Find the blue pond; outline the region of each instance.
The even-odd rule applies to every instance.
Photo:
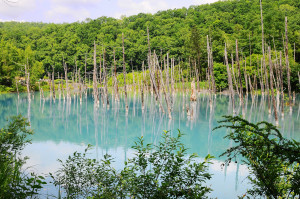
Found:
[[[9,116],[20,114],[28,118],[35,133],[32,137],[32,144],[26,147],[23,154],[31,158],[27,161],[28,170],[43,174],[57,171],[60,166],[56,159],[64,160],[75,151],[83,152],[88,144],[94,145],[91,156],[100,159],[106,152],[115,158],[114,166],[118,169],[122,168],[126,159],[132,157],[134,152],[131,148],[137,137],[144,136],[146,143],[159,143],[163,130],[169,130],[172,134],[176,134],[179,128],[184,133],[183,142],[189,149],[188,153],[198,153],[200,162],[208,153],[216,157],[208,170],[214,175],[206,184],[214,190],[209,197],[228,198],[237,198],[237,195],[243,195],[250,186],[246,178],[248,174],[247,167],[238,163],[233,163],[227,167],[220,167],[226,158],[218,156],[233,144],[230,140],[222,138],[228,133],[226,129],[211,130],[217,126],[223,115],[232,115],[232,107],[228,95],[217,94],[211,97],[204,93],[198,94],[197,102],[193,103],[189,102],[189,95],[177,94],[174,99],[171,121],[166,114],[161,112],[155,98],[148,94],[145,98],[145,107],[142,111],[140,95],[131,93],[128,98],[129,102],[129,110],[126,116],[124,99],[121,95],[121,102],[115,102],[110,95],[110,106],[103,108],[101,101],[98,108],[94,106],[94,101],[90,90],[87,95],[83,95],[81,103],[78,95],[72,95],[71,100],[67,102],[57,97],[55,102],[47,95],[45,100],[40,98],[40,93],[35,93],[30,102],[25,94],[4,94],[0,95],[0,127],[4,126]],[[280,130],[285,137],[300,141],[300,130],[299,113],[300,107],[298,95],[291,112],[287,106],[284,118],[279,121]],[[254,100],[249,95],[245,102],[245,118],[253,122],[264,120],[275,123],[273,113],[269,116],[266,98],[259,96]],[[57,190],[51,183],[42,192],[45,199],[49,193],[57,196]],[[236,105],[237,114],[243,114],[238,104],[238,99]]]

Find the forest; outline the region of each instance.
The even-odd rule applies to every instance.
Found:
[[[54,79],[59,79],[60,75],[64,73],[64,62],[67,68],[69,79],[76,73],[83,77],[85,81],[92,76],[94,64],[94,52],[97,52],[97,64],[105,59],[107,70],[107,76],[111,77],[116,64],[116,73],[122,73],[124,60],[126,72],[141,71],[143,62],[147,60],[150,46],[152,52],[156,52],[158,59],[162,60],[165,55],[174,60],[174,65],[180,65],[178,79],[182,78],[187,82],[191,82],[193,76],[202,81],[207,81],[209,62],[213,63],[213,71],[217,90],[223,90],[228,88],[224,48],[225,42],[230,63],[230,55],[236,58],[236,40],[238,40],[240,63],[244,68],[241,72],[242,77],[247,75],[252,83],[264,73],[260,69],[263,56],[262,43],[262,32],[260,4],[259,0],[231,0],[185,8],[160,11],[154,14],[141,14],[130,16],[125,16],[120,19],[101,17],[73,23],[66,23],[60,24],[36,22],[0,22],[0,44],[2,51],[0,58],[0,92],[13,92],[19,89],[25,91],[25,74],[30,72],[30,80],[31,90],[38,90],[37,81],[49,78],[49,73],[54,72]],[[299,93],[300,49],[300,2],[296,0],[263,0],[262,5],[264,36],[264,53],[268,54],[268,45],[271,49],[270,53],[274,62],[279,62],[280,51],[282,54],[284,88],[287,88],[287,74],[286,60],[288,60],[290,71],[291,90]],[[20,88],[16,88],[16,82],[21,82]],[[287,32],[285,28],[285,17],[287,17]],[[243,78],[243,86],[246,90],[246,82]],[[122,44],[125,50],[123,60]],[[264,59],[269,64],[267,55]],[[147,28],[149,31],[147,39]],[[24,69],[27,64],[27,71]]]

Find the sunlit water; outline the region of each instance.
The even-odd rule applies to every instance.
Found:
[[[213,190],[209,197],[225,198],[237,198],[237,195],[243,195],[250,186],[246,178],[248,174],[247,167],[238,163],[233,163],[228,167],[220,167],[226,158],[218,156],[234,143],[222,137],[226,136],[227,129],[211,130],[217,126],[223,115],[232,115],[232,108],[228,95],[216,95],[211,98],[208,94],[199,94],[196,103],[191,103],[188,95],[177,94],[174,99],[171,121],[166,114],[161,113],[155,98],[148,94],[145,98],[145,107],[142,112],[140,95],[129,94],[129,111],[126,117],[124,98],[117,104],[110,96],[110,108],[103,108],[101,101],[99,108],[95,108],[91,92],[87,96],[83,95],[81,104],[79,98],[73,95],[69,103],[57,97],[55,103],[48,97],[44,100],[40,98],[40,94],[36,93],[29,104],[27,94],[20,94],[19,99],[17,94],[0,94],[0,127],[4,126],[6,119],[13,115],[21,114],[30,120],[31,126],[35,133],[32,137],[32,144],[27,146],[24,150],[24,154],[30,157],[27,163],[29,170],[42,174],[46,174],[57,171],[60,166],[56,159],[64,160],[75,151],[82,152],[89,143],[96,147],[91,151],[94,158],[101,159],[106,152],[115,158],[114,166],[118,169],[122,169],[125,159],[132,157],[133,151],[131,147],[138,136],[143,136],[147,143],[155,144],[159,142],[163,130],[170,130],[172,134],[176,134],[178,129],[185,134],[182,141],[189,149],[188,153],[197,153],[201,161],[208,153],[216,157],[208,171],[214,175],[207,183]],[[280,119],[279,123],[281,131],[285,137],[300,140],[299,116],[300,108],[298,95],[291,114],[287,106],[284,119]],[[248,100],[245,100],[245,118],[253,122],[264,120],[274,123],[273,112],[269,116],[265,97],[262,101],[260,95],[253,103],[249,94]],[[47,194],[57,195],[58,191],[50,184],[41,192],[45,198]],[[236,105],[237,114],[243,114],[238,105],[238,99]],[[190,117],[187,113],[187,105],[190,110]]]

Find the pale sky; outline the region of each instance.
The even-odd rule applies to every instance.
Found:
[[[0,0],[0,21],[9,21],[13,20],[15,21],[38,22],[53,22],[57,23],[81,21],[85,20],[87,18],[95,19],[104,16],[119,18],[123,15],[128,16],[134,15],[142,12],[145,13],[154,13],[160,10],[163,10],[186,7],[187,8],[191,5],[197,5],[215,2],[218,0]]]

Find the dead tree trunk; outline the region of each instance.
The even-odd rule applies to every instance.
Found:
[[[94,62],[93,77],[93,92],[95,101],[97,99],[98,99],[97,95],[98,97],[97,82],[97,71],[96,56],[96,44],[94,40],[94,56],[93,58]]]
[[[289,100],[289,104],[291,107],[292,103],[291,86],[290,81],[290,69],[289,65],[288,50],[288,32],[287,17],[285,17],[285,57],[287,72],[288,90]],[[292,110],[290,107],[290,111]]]
[[[58,86],[59,98],[59,102],[61,99],[61,91],[62,93],[61,88],[61,84],[59,72],[58,71],[58,75],[57,79],[59,80],[58,82]],[[39,89],[40,91],[40,86]]]
[[[67,69],[67,65],[64,60],[64,57],[63,59],[63,63],[64,67],[65,76],[66,88],[67,98],[68,100],[70,96],[69,87],[68,78],[67,73],[68,73]]]
[[[30,74],[29,70],[28,57],[27,59],[27,63],[25,65],[25,73],[26,85],[28,96],[30,93]]]
[[[85,75],[84,84],[85,86],[87,82],[86,77],[87,63],[87,57],[85,53]]]
[[[255,73],[254,78],[254,86],[255,90],[254,93],[255,95],[258,88],[257,83],[258,85],[257,81],[257,77]]]
[[[268,80],[266,68],[265,63],[265,54],[264,39],[264,32],[263,19],[263,15],[262,11],[263,13],[262,6],[262,1],[260,0],[260,4],[261,18],[262,35],[262,46],[263,62],[262,60],[263,64],[263,67],[265,71],[265,75],[266,77],[265,82],[266,80],[265,84],[266,82],[266,92],[269,92],[268,84]]]
[[[52,73],[48,72],[48,81],[49,89],[50,99],[52,96],[52,79],[51,74]]]
[[[276,125],[278,125],[278,117],[277,112],[275,99],[273,87],[273,71],[271,55],[271,50],[269,46],[268,48],[269,59],[270,75],[270,81],[271,93],[273,105],[274,113],[275,117]]]
[[[15,79],[16,87],[18,96],[19,98],[19,92],[18,85],[18,81],[19,80]],[[40,90],[40,81],[39,83],[39,92]]]
[[[53,71],[52,74],[52,85],[53,99],[55,103],[55,96],[56,98],[55,93],[55,89],[54,76],[55,72],[54,74],[54,66],[52,66]]]
[[[225,44],[225,48],[224,53],[226,68],[227,68],[228,80],[229,88],[231,96],[233,109],[233,112],[235,112],[235,108],[234,103],[235,105],[234,98],[234,92],[232,82],[232,78],[230,69],[228,61],[227,53],[226,42]]]
[[[191,95],[190,100],[192,101],[196,101],[197,97],[196,99],[196,91],[195,80],[193,77],[193,81],[191,83]]]
[[[126,114],[128,114],[128,106],[127,95],[126,80],[126,71],[125,58],[125,54],[124,39],[124,35],[122,32],[122,43],[123,59],[123,71],[124,85],[125,101]]]
[[[141,84],[141,96],[142,106],[142,110],[144,110],[144,91],[146,83],[145,78],[144,64],[144,60],[142,63],[142,74],[143,72],[142,76],[143,76]]]
[[[172,58],[171,61],[171,85],[172,89],[171,87],[172,92],[171,92],[173,96],[175,92],[175,84],[174,86],[175,82],[175,79],[174,74],[175,76],[174,71],[175,71],[174,67],[175,69],[174,63]]]
[[[78,77],[79,88],[80,102],[80,106],[82,103],[82,89],[83,91],[82,84],[83,86],[80,73],[80,68],[79,68],[77,77]]]
[[[147,25],[147,34],[148,50],[148,61],[149,75],[150,73],[150,69],[152,65],[151,61],[152,57],[151,54],[150,39],[149,32],[149,28]],[[153,91],[154,87],[151,77],[151,76],[150,74],[150,79],[151,79],[150,83],[151,87],[150,86],[151,90],[151,95],[153,95]],[[156,99],[157,101],[157,98]]]
[[[213,55],[212,45],[211,38],[210,39],[210,60],[211,58],[210,63],[211,64],[210,71],[212,80],[213,92],[216,93],[216,89],[215,80],[213,69],[214,68]]]
[[[260,80],[261,87],[261,91],[263,97],[265,92],[264,90],[265,86],[264,88],[264,78],[265,76],[263,74],[263,58],[261,58],[261,71],[260,76],[261,82]]]
[[[104,83],[105,89],[106,105],[108,109],[109,107],[109,98],[108,94],[107,81],[107,75],[105,63],[105,52],[106,52],[104,48],[103,57],[103,69]]]
[[[160,91],[160,81],[159,74],[156,64],[153,64],[154,74],[154,79],[155,77],[155,73],[156,75],[156,79],[157,91],[160,95],[161,92]],[[156,62],[156,58],[157,60],[157,62],[159,65],[158,61],[157,57],[155,56],[157,56],[154,49],[154,55],[153,59],[154,57],[154,62]]]
[[[212,52],[212,48],[210,46],[209,38],[207,34],[207,45],[208,61],[208,66],[210,78],[209,79],[211,83],[211,88],[214,93],[216,92],[215,82],[214,78],[213,69],[213,63]]]
[[[236,78],[235,72],[234,69],[234,63],[233,54],[231,54],[231,58],[232,68],[232,73],[234,82],[236,89],[236,91],[239,95],[240,97],[240,94],[237,81]]]
[[[279,67],[280,82],[281,98],[281,116],[283,120],[284,117],[284,96],[283,81],[283,77],[282,62],[282,52],[280,51]]]
[[[165,98],[165,99],[167,106],[168,113],[169,119],[172,119],[171,110],[171,105],[170,107],[168,92],[167,94],[163,79],[163,75],[161,67],[160,68],[159,64],[157,59],[157,66],[160,73],[161,80],[161,84],[162,88]]]
[[[161,111],[164,113],[164,109],[162,105],[161,98],[161,96],[159,92],[158,91],[157,86],[155,81],[155,77],[154,66],[150,66],[149,67],[149,71],[150,77],[153,87],[156,97],[156,101],[159,101],[159,106]],[[152,60],[153,58],[153,60],[149,62],[153,64],[154,65],[155,65],[155,54],[154,53]]]
[[[166,74],[166,83],[168,92],[171,93],[171,89],[169,88],[171,88],[170,84],[169,75],[169,53],[167,53],[167,64],[165,72]],[[171,73],[171,80],[172,78],[172,71]]]
[[[250,75],[247,75],[248,77],[249,91],[250,89],[251,96],[253,99],[253,92],[254,88],[253,90],[253,84],[252,84]]]
[[[248,86],[248,79],[247,75],[248,77],[246,70],[246,57],[244,60],[245,65],[244,63],[244,77],[246,89],[246,95],[248,96],[249,91]]]
[[[114,84],[115,96],[115,100],[119,102],[119,97],[118,86],[117,73],[117,69],[115,57],[115,49],[113,49],[113,53],[114,65]]]
[[[236,40],[236,61],[238,69],[238,77],[240,90],[239,94],[240,92],[240,100],[242,103],[243,105],[243,87],[241,79],[242,79],[241,73],[239,60],[238,47],[238,40]]]
[[[101,88],[102,86],[102,65],[101,62],[102,64],[101,56],[102,56],[100,52],[99,54],[99,84]],[[103,66],[104,64],[104,54],[103,49],[102,47],[103,59]],[[97,74],[97,78],[98,80],[98,76]]]
[[[270,105],[271,101],[270,99],[270,95],[269,90],[270,92],[268,78],[268,73],[269,73],[267,68],[266,66],[265,59],[263,59],[263,63],[265,76],[265,90],[267,95],[268,105],[268,110],[270,115],[271,113],[271,109]]]

